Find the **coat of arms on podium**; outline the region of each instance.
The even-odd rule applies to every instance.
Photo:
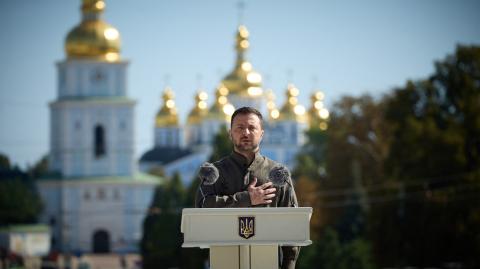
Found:
[[[251,216],[242,216],[238,218],[239,220],[239,236],[246,239],[250,239],[249,238],[254,236],[255,234],[255,217]]]

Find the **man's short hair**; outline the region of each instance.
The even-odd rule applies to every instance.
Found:
[[[242,107],[235,110],[236,111],[232,114],[231,121],[231,127],[233,126],[233,122],[236,116],[239,115],[254,114],[259,118],[261,127],[262,127],[263,130],[263,117],[261,113],[256,109],[252,107]]]

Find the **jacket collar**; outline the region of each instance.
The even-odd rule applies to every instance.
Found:
[[[263,158],[259,151],[256,152],[253,161],[250,163],[248,163],[247,158],[242,155],[234,150],[233,150],[230,156],[236,163],[242,167],[247,168],[254,168],[260,163]]]

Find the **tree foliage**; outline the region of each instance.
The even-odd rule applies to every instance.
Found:
[[[321,237],[322,239],[316,242],[311,246],[302,250],[298,264],[298,268],[303,269],[321,268],[324,269],[366,269],[375,268],[371,258],[369,242],[361,238],[356,238],[356,239],[346,243],[342,243],[336,230],[330,227],[326,227]]]
[[[42,210],[43,204],[37,191],[35,184],[36,176],[40,176],[41,172],[38,168],[42,162],[42,160],[31,169],[24,171],[17,166],[11,166],[9,159],[6,155],[0,154],[0,226],[6,225],[21,224],[35,223]],[[45,166],[49,164],[41,164]]]
[[[435,64],[435,73],[425,80],[407,82],[406,86],[396,89],[384,99],[385,107],[385,121],[389,124],[392,134],[389,144],[389,153],[385,161],[385,172],[399,184],[395,191],[400,198],[393,203],[376,206],[372,216],[371,229],[379,264],[384,265],[394,263],[402,265],[414,264],[420,266],[439,266],[443,263],[456,262],[468,267],[479,266],[480,237],[474,235],[480,234],[478,213],[480,209],[480,120],[480,47],[459,46],[454,54]],[[389,230],[387,234],[379,235],[372,232],[384,226]],[[398,242],[390,248],[391,242]]]
[[[181,265],[181,252],[182,236],[180,231],[181,211],[184,205],[185,189],[181,181],[179,174],[175,174],[169,181],[161,185],[157,186],[154,195],[150,208],[149,213],[144,221],[143,228],[143,236],[141,242],[141,251],[143,258],[143,268],[169,268]]]
[[[301,264],[310,264],[306,268],[316,268],[323,261],[327,269],[330,261],[336,261],[335,255],[330,253],[328,261],[319,260],[325,250],[321,246],[326,243],[332,251],[337,248],[356,253],[358,258],[344,259],[336,264],[339,269],[350,260],[348,269],[364,263],[361,268],[409,266],[430,267],[441,267],[447,264],[456,264],[468,268],[480,267],[478,256],[480,252],[480,172],[480,46],[459,46],[454,54],[435,64],[435,72],[424,80],[410,81],[381,98],[376,99],[366,95],[358,97],[343,97],[332,107],[329,128],[322,136],[309,136],[308,144],[295,171],[302,181],[308,180],[315,183],[315,188],[302,187],[305,192],[297,195],[308,197],[309,203],[318,207],[316,215],[321,219],[312,234],[320,235],[317,243],[302,250]],[[315,168],[326,166],[326,175],[322,176],[315,172]],[[327,231],[327,227],[332,227],[338,238]]]
[[[209,159],[209,162],[214,162],[219,160],[225,156],[229,155],[232,151],[233,147],[233,145],[229,137],[229,134],[226,126],[224,125],[222,126],[221,126],[219,131],[214,137],[212,143],[212,153]]]

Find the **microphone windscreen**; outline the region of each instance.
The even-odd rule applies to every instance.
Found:
[[[200,166],[199,175],[200,178],[202,183],[206,185],[212,185],[216,182],[219,177],[219,171],[212,163],[206,162]]]
[[[288,181],[290,177],[290,173],[288,169],[284,166],[282,165],[278,165],[280,166],[275,166],[269,173],[268,179],[275,185],[280,187],[285,185]]]

